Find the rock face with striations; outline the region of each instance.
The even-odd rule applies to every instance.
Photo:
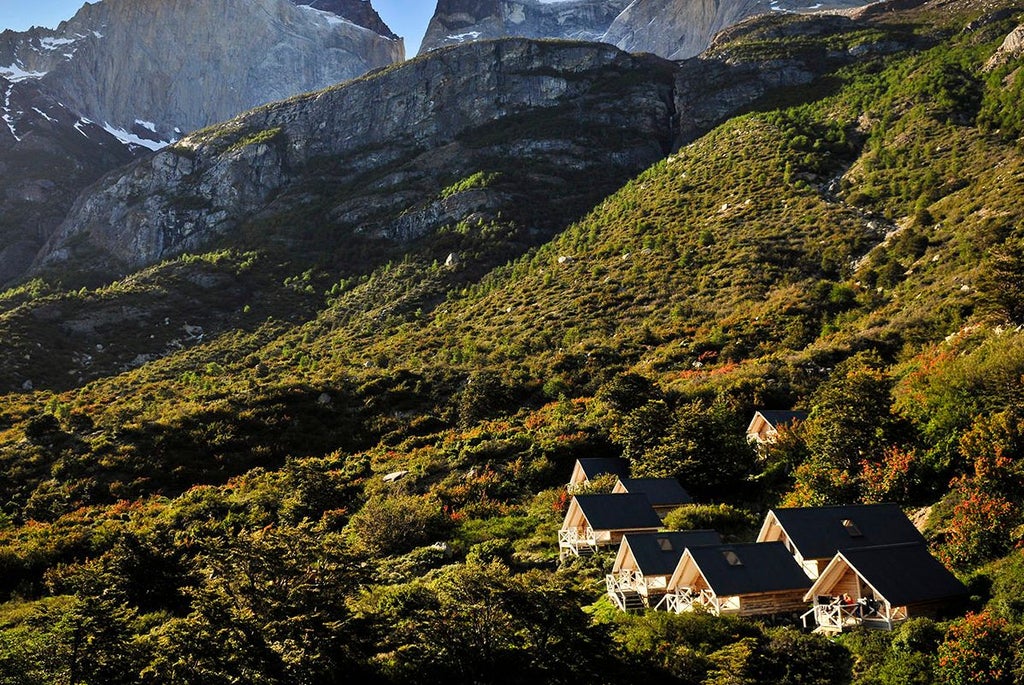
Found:
[[[200,131],[111,177],[80,199],[44,254],[42,267],[73,261],[80,249],[108,255],[112,268],[132,269],[237,233],[248,222],[301,207],[307,216],[312,202],[320,205],[321,218],[312,222],[324,230],[353,231],[379,239],[409,241],[473,213],[485,213],[527,187],[563,202],[568,193],[590,193],[589,203],[666,154],[673,144],[673,66],[655,57],[632,57],[610,46],[595,44],[558,44],[509,39],[448,48],[373,76],[255,110],[220,126]],[[438,190],[488,166],[517,164],[506,195],[488,190],[463,193],[453,200]],[[332,194],[331,188],[356,190]]]
[[[765,60],[747,51],[734,56],[728,44],[680,64],[649,55],[631,55],[605,44],[502,39],[449,47],[375,75],[259,109],[190,136],[102,182],[80,198],[59,231],[42,253],[37,268],[80,268],[83,256],[105,255],[105,267],[120,273],[218,242],[236,246],[311,242],[318,250],[343,249],[354,237],[407,243],[464,220],[489,220],[518,211],[533,211],[527,221],[537,226],[548,216],[564,222],[572,219],[571,205],[588,208],[634,174],[771,90],[806,84],[824,72],[889,47],[864,43],[848,51],[829,48],[826,39],[788,59]],[[828,35],[857,28],[849,17],[777,17],[736,26],[731,33],[756,43],[787,35]],[[507,180],[492,187],[445,193],[481,171]],[[317,233],[302,236],[303,224]]]
[[[439,0],[423,40],[420,54],[450,44],[508,36],[536,38],[557,38],[594,41],[600,38],[623,9],[630,5],[630,0]]]
[[[614,20],[601,40],[631,52],[650,52],[669,59],[685,59],[699,54],[709,46],[715,34],[752,16],[771,12],[788,13],[853,8],[867,3],[863,0],[635,0]]]
[[[438,0],[437,8],[426,33],[420,53],[444,45],[509,35],[539,38],[556,38],[600,41],[613,44],[629,52],[648,52],[670,59],[683,59],[695,56],[707,48],[716,33],[754,15],[769,13],[794,13],[858,7],[866,4],[866,0],[498,0]]]
[[[404,47],[365,0],[189,0],[106,0],[86,6],[56,29],[34,28],[26,32],[3,31],[0,38],[0,287],[21,276],[65,216],[77,195],[107,172],[192,130],[230,117],[259,104],[330,85],[404,58]]]
[[[282,0],[106,0],[86,6],[55,30],[36,29],[23,33],[0,33],[0,77],[38,80],[42,89],[90,119],[118,130],[148,129],[153,137],[168,140],[258,105],[346,80],[405,58],[402,41],[363,26],[330,12]],[[342,3],[363,9],[364,24],[373,10],[358,0]]]

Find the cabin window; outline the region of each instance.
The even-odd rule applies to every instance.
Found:
[[[722,552],[723,556],[727,563],[731,566],[743,566],[742,562],[739,557],[734,551],[730,550],[726,550]]]
[[[657,539],[660,550],[665,552],[669,552],[673,551],[673,546],[671,540],[667,538],[659,538]]]
[[[843,527],[845,528],[850,537],[862,537],[863,535],[857,525],[850,519],[844,519],[842,522]]]

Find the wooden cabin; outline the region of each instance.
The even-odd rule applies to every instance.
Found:
[[[683,505],[692,503],[692,499],[676,478],[629,478],[619,477],[612,491],[614,493],[623,493],[642,494],[646,495],[652,506],[662,519],[671,511]]]
[[[838,632],[857,625],[891,630],[896,624],[914,617],[935,617],[944,609],[964,598],[968,590],[928,550],[924,544],[908,543],[852,549],[838,552],[805,595],[804,600],[814,602],[812,609],[803,615],[805,627],[813,623],[817,632]]]
[[[623,536],[611,573],[606,576],[607,592],[614,604],[623,610],[640,609],[647,607],[656,607],[667,591],[668,582],[685,549],[691,546],[712,545],[722,544],[719,534],[712,530],[698,530],[648,533],[629,533]]]
[[[804,411],[794,410],[757,410],[746,430],[747,441],[762,444],[773,442],[777,437],[778,431],[781,427],[795,424],[806,420],[808,413]]]
[[[579,458],[576,462],[567,486],[568,490],[572,492],[585,485],[591,480],[603,475],[611,474],[620,477],[628,477],[628,462],[622,458]]]
[[[873,546],[908,543],[925,544],[924,538],[898,505],[891,504],[830,506],[772,509],[766,516],[757,538],[758,543],[779,541],[784,544],[811,579],[816,579],[839,551]]]
[[[812,583],[782,542],[771,542],[692,547],[686,549],[670,579],[665,598],[666,609],[680,613],[685,611],[706,610],[716,615],[761,616],[803,612],[806,608],[805,595]]]
[[[661,528],[661,521],[645,496],[640,494],[606,494],[577,495],[572,498],[558,536],[560,557],[564,559],[568,555],[578,556],[582,553],[591,553],[602,547],[618,545],[626,533],[655,532]]]

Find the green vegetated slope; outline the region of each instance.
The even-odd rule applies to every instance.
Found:
[[[0,586],[9,600],[0,613],[0,674],[12,682],[343,682],[570,682],[789,683],[1018,682],[1024,673],[1024,615],[1020,605],[1023,472],[1024,285],[1021,58],[1011,55],[986,65],[1021,19],[1021,7],[992,3],[929,3],[915,9],[870,10],[857,32],[813,38],[846,49],[914,34],[918,48],[867,57],[805,90],[777,92],[641,174],[545,244],[494,270],[473,255],[516,230],[498,221],[463,222],[435,240],[458,240],[460,260],[445,265],[435,243],[423,243],[366,274],[300,271],[264,255],[223,254],[174,261],[102,291],[50,294],[56,307],[87,297],[130,298],[137,289],[170,287],[191,262],[242,283],[233,313],[210,335],[118,375],[103,375],[70,391],[7,394],[0,405],[3,519],[0,535]],[[971,603],[945,621],[913,620],[892,633],[849,633],[834,641],[785,628],[699,615],[617,615],[601,597],[607,554],[556,568],[555,533],[567,502],[562,487],[575,457],[626,454],[636,475],[676,475],[700,501],[668,519],[677,528],[715,527],[729,539],[751,539],[765,508],[782,504],[895,501],[920,512],[934,551],[970,584]],[[795,406],[811,410],[809,420],[761,453],[749,449],[741,434],[753,408]],[[772,18],[737,33],[714,50],[772,58],[807,45],[777,29],[791,20]],[[168,318],[185,326],[187,315],[168,293]],[[28,289],[6,295],[12,304],[43,295]]]

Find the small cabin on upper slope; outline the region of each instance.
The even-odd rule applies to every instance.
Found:
[[[627,477],[629,472],[628,461],[622,458],[579,458],[576,462],[567,486],[570,492],[587,484],[591,480],[603,475],[611,474],[620,477]]]
[[[722,544],[718,532],[710,530],[646,533],[628,533],[623,536],[611,573],[606,576],[607,592],[614,604],[623,610],[637,609],[656,606],[667,590],[668,582],[685,550],[692,546],[713,545]]]
[[[646,495],[655,511],[663,518],[671,511],[683,505],[692,503],[692,499],[676,478],[628,478],[620,477],[613,488],[612,493],[623,493],[642,494]]]
[[[945,608],[963,599],[967,593],[966,587],[932,556],[924,544],[908,543],[902,544],[850,549],[838,552],[805,595],[805,601],[815,601],[812,609],[803,615],[805,627],[811,620],[817,631],[839,632],[848,627],[860,625],[891,630],[895,624],[916,617],[935,617]]]
[[[558,536],[560,557],[595,552],[598,548],[619,544],[625,533],[654,532],[661,528],[662,523],[646,496],[641,494],[589,494],[573,496]]]
[[[892,504],[859,505],[783,508],[769,510],[757,538],[758,543],[779,541],[783,543],[811,579],[816,579],[833,558],[838,551],[858,548],[905,543],[925,544],[925,540],[899,506]]]
[[[811,581],[781,542],[690,547],[686,549],[670,579],[665,601],[667,609],[679,613],[701,608],[717,615],[728,614],[742,616],[770,615],[801,612],[807,607],[804,597],[811,585]]]
[[[761,444],[768,443],[775,440],[781,427],[795,424],[807,420],[808,412],[795,410],[757,410],[746,430],[747,441]]]

